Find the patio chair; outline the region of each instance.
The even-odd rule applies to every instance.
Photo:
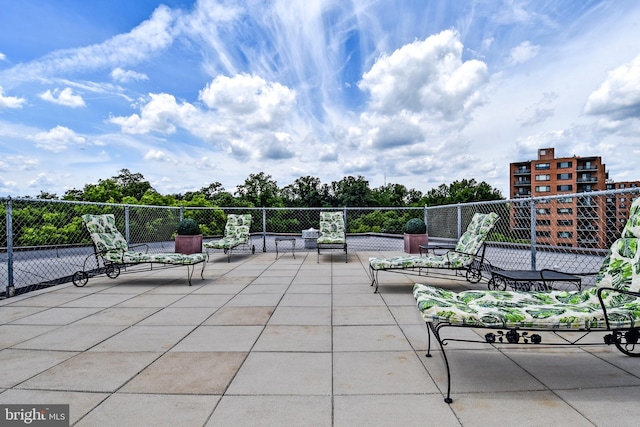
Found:
[[[495,212],[487,214],[476,213],[454,248],[442,254],[426,253],[426,255],[412,255],[387,258],[370,258],[369,262],[371,281],[371,286],[375,286],[374,292],[378,292],[378,272],[383,271],[419,275],[423,275],[423,271],[429,269],[452,270],[457,273],[464,270],[466,280],[474,284],[481,280],[485,254],[485,241],[499,218]]]
[[[345,222],[343,213],[339,211],[329,212],[323,211],[325,212],[320,212],[320,224],[319,233],[317,241],[317,260],[319,264],[319,257],[321,249],[342,249],[345,253],[345,262],[348,262],[347,245],[346,239]]]
[[[613,345],[624,354],[633,357],[640,357],[640,197],[632,203],[629,219],[626,223],[621,236],[611,246],[596,277],[595,286],[576,291],[556,290],[470,290],[457,292],[439,287],[416,283],[413,291],[420,314],[427,325],[428,338],[427,357],[431,357],[431,335],[437,340],[443,357],[447,374],[447,388],[446,403],[451,403],[451,373],[446,350],[448,342],[483,343],[495,346],[517,344],[521,350],[537,346],[571,346]],[[442,331],[457,330],[461,328],[474,328],[474,334],[462,336],[457,332],[446,336]],[[592,332],[600,332],[603,336],[600,342],[583,339]],[[541,332],[553,337],[547,343]],[[597,375],[592,386],[597,387]],[[474,363],[472,356],[467,362]]]
[[[225,226],[224,235],[221,239],[204,242],[203,246],[207,252],[207,259],[209,256],[209,249],[216,249],[223,250],[227,257],[229,263],[232,250],[241,246],[247,246],[251,251],[255,255],[255,245],[250,243],[251,236],[250,231],[251,222],[252,218],[250,214],[228,214]]]
[[[73,274],[72,279],[75,286],[81,287],[86,285],[90,276],[105,273],[110,278],[114,279],[120,275],[122,270],[130,266],[145,264],[158,264],[168,267],[187,266],[188,282],[191,286],[191,280],[196,264],[202,263],[201,276],[204,280],[203,274],[206,263],[206,253],[185,254],[175,253],[148,253],[149,246],[145,244],[134,246],[129,246],[126,240],[116,227],[115,218],[113,214],[96,215],[86,214],[81,217],[91,237],[94,248],[94,254],[87,257],[84,262],[82,270]],[[95,258],[97,268],[88,270],[89,260]],[[134,251],[138,247],[144,247],[144,251]]]

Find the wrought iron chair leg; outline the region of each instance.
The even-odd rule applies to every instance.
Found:
[[[444,360],[447,373],[447,394],[444,401],[449,404],[453,402],[450,396],[451,386],[451,381],[450,368],[448,360],[446,353],[444,349],[444,345],[440,337],[438,330],[436,326],[434,326],[432,322],[428,322],[429,327],[433,333],[440,346]]]

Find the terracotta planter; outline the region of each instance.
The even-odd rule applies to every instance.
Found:
[[[202,234],[198,235],[176,235],[175,240],[175,252],[184,254],[189,255],[189,254],[198,253],[202,252],[202,246],[203,238]]]
[[[404,233],[404,252],[411,254],[420,254],[419,246],[428,244],[428,234],[408,234]]]

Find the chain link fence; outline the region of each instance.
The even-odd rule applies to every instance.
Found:
[[[30,199],[0,198],[2,236],[0,242],[0,298],[71,281],[72,276],[93,255],[93,248],[88,234],[81,220],[83,214],[114,214],[117,226],[130,244],[148,244],[150,253],[173,252],[176,226],[182,218],[193,218],[199,223],[205,240],[223,236],[227,214],[252,214],[252,244],[258,252],[275,252],[275,236],[296,237],[296,250],[315,250],[315,239],[304,237],[303,231],[319,228],[319,217],[322,210],[341,211],[345,214],[349,252],[403,252],[403,227],[410,218],[420,218],[425,220],[430,241],[454,243],[465,230],[474,214],[495,212],[501,217],[488,239],[486,257],[493,267],[504,269],[533,269],[550,268],[579,274],[597,271],[610,244],[619,236],[628,215],[628,209],[639,188],[537,198],[517,199],[430,207],[382,208],[216,208],[145,206]]]

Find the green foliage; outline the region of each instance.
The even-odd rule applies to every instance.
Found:
[[[189,218],[186,218],[178,223],[176,230],[178,235],[196,235],[201,234],[201,232],[197,222],[193,219]]]
[[[470,180],[464,179],[461,181],[455,181],[448,186],[444,184],[435,189],[430,190],[424,198],[424,205],[432,206],[473,202],[495,200],[505,200],[499,190],[493,188],[485,182],[477,183],[474,178]]]
[[[406,222],[404,229],[405,233],[410,234],[426,234],[426,224],[422,219],[418,218],[412,218]]]

